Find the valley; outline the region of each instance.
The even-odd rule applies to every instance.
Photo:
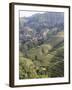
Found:
[[[20,17],[19,24],[19,78],[21,79],[25,79],[42,78],[48,78],[63,77],[64,75],[64,14],[61,12],[45,12],[41,14],[40,13],[32,15],[33,16],[27,17]]]

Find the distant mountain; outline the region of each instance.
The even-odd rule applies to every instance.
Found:
[[[62,12],[46,12],[42,14],[37,13],[39,14],[35,14],[27,18],[26,16],[26,18],[24,17],[20,18],[20,26],[21,24],[23,29],[25,27],[23,26],[28,26],[38,31],[44,28],[44,29],[47,28],[51,28],[56,26],[56,27],[60,25],[62,25],[63,27],[64,21],[64,13]],[[22,26],[22,24],[23,24],[23,25]]]
[[[53,35],[55,35],[59,32],[63,32],[64,28],[64,13],[62,12],[46,12],[44,13],[40,14],[42,13],[35,14],[29,17],[20,17],[19,23],[20,33],[20,42],[25,41],[23,42],[30,40],[37,40],[35,41],[46,39],[51,39]]]

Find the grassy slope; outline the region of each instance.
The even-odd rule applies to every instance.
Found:
[[[29,49],[27,52],[27,57],[25,57],[25,55],[20,52],[20,70],[19,68],[20,72],[20,79],[33,78],[40,78],[55,77],[62,77],[64,74],[64,59],[63,61],[64,57],[64,42],[63,38],[64,40],[63,35],[64,33],[62,32],[60,32],[56,35],[58,36],[52,37],[52,40],[50,42],[46,43],[43,44],[34,48]]]

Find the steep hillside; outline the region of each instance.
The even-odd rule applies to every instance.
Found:
[[[19,56],[20,54],[19,59],[19,77],[20,79],[35,78],[46,78],[59,77],[63,77],[64,75],[64,13],[62,12],[47,12],[40,14],[42,13],[35,14],[29,17],[20,17],[19,24],[19,53],[20,51]]]

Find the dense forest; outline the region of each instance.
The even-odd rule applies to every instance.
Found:
[[[29,17],[19,17],[19,78],[21,79],[25,79],[42,78],[46,78],[59,77],[63,77],[64,75],[64,13],[62,12],[45,12],[43,13],[38,13],[33,15]]]

